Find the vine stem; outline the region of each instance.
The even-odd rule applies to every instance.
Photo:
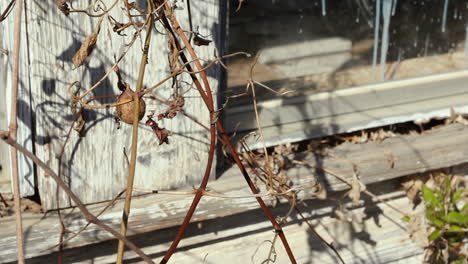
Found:
[[[153,24],[153,13],[152,15],[153,4],[151,0],[148,0],[148,11],[149,17],[146,25],[147,29],[147,33],[145,41],[144,48],[139,70],[139,74],[137,82],[136,91],[133,96],[133,111],[134,109],[133,118],[132,140],[131,159],[128,170],[128,176],[125,201],[122,217],[122,220],[120,230],[120,234],[125,238],[127,232],[128,220],[130,213],[131,203],[136,165],[137,154],[138,136],[139,113],[140,107],[140,97],[139,92],[142,90],[144,77],[146,66],[148,59],[148,53],[151,40],[151,36]],[[125,245],[123,241],[119,241],[118,245],[117,258],[116,263],[121,264],[123,263]]]
[[[205,71],[201,71],[200,75],[206,90],[205,92],[194,73],[190,75],[202,98],[210,112],[211,125],[210,130],[211,132],[214,128],[215,123],[223,140],[223,141],[228,147],[245,180],[253,193],[258,195],[258,190],[250,178],[244,166],[240,160],[239,155],[225,131],[220,120],[216,118],[215,122],[213,122],[214,110],[214,104],[209,83]],[[160,263],[167,263],[177,247],[198,204],[198,203],[203,195],[201,190],[199,189],[183,222],[176,237]],[[291,263],[297,263],[283,231],[271,212],[266,205],[261,197],[256,197],[257,201],[272,224],[275,231],[282,241]],[[171,16],[172,23],[177,34],[183,42],[186,48],[193,60],[198,70],[204,69],[203,68],[194,50],[180,25],[174,16]],[[189,72],[193,72],[184,53],[180,52],[179,54],[186,67]],[[164,14],[162,20],[166,27],[175,35],[170,26]],[[206,173],[201,186],[203,186],[203,183],[209,181]],[[165,9],[170,12],[170,6],[165,3]],[[180,45],[176,42],[177,49],[181,50]],[[211,144],[210,149],[209,157],[215,154],[211,152]]]
[[[14,23],[14,38],[12,75],[11,98],[11,106],[9,130],[10,137],[15,141],[17,137],[17,101],[19,81],[19,67],[20,55],[21,33],[21,20],[23,5],[23,0],[16,0],[16,15]],[[18,154],[16,148],[10,147],[12,174],[14,201],[14,205],[16,220],[16,233],[17,255],[18,263],[22,264],[25,263],[24,252],[24,237],[22,223],[22,218],[19,181],[18,162]]]

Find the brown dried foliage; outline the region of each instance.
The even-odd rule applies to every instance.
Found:
[[[64,1],[66,0],[56,0],[56,2],[57,6],[61,12],[67,16],[70,14],[70,10],[68,4]]]
[[[95,31],[88,35],[86,38],[83,42],[79,49],[75,54],[72,59],[73,63],[74,64],[76,68],[80,67],[92,53],[96,45],[97,39],[99,34],[102,21],[102,19],[100,19],[96,28]]]

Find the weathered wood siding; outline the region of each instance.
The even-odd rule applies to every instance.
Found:
[[[129,36],[122,37],[113,32],[107,18],[103,21],[95,50],[85,64],[75,70],[71,59],[87,35],[94,31],[99,19],[87,16],[82,13],[73,13],[67,17],[58,10],[53,1],[26,2],[26,24],[23,39],[22,93],[20,97],[20,106],[26,106],[25,110],[32,110],[35,128],[35,154],[58,172],[59,166],[57,158],[73,118],[70,97],[67,88],[73,81],[79,81],[82,87],[81,92],[93,85],[108,71],[130,41],[134,30],[123,31]],[[123,149],[129,153],[131,146],[131,126],[124,124],[118,130],[113,118],[115,109],[87,109],[84,116],[86,123],[84,138],[73,131],[64,153],[60,174],[84,203],[92,203],[110,199],[126,186],[127,164]],[[180,115],[169,121],[163,121],[159,124],[172,132],[169,145],[158,145],[158,140],[149,128],[141,125],[138,145],[139,149],[135,187],[167,188],[197,183],[202,177],[207,157],[208,141],[207,134],[198,124]],[[207,47],[196,47],[199,57],[206,59],[212,58],[214,46],[222,42],[218,0],[192,3],[192,14],[194,25],[201,33],[215,40]],[[153,35],[144,83],[146,87],[152,86],[169,74],[167,58],[168,42],[162,26],[157,22]],[[126,82],[135,88],[145,32],[144,30],[119,66]],[[182,83],[186,98],[185,110],[204,124],[208,124],[209,116],[197,91]],[[56,183],[38,170],[38,184],[43,208],[48,209],[56,208]],[[116,76],[113,72],[91,95],[96,96],[118,93]],[[126,23],[128,19],[123,15],[120,1],[110,14],[115,20]],[[213,90],[217,91],[220,70],[214,67],[208,74]],[[28,133],[30,126],[22,124],[19,136],[22,144],[31,144],[31,138]],[[158,113],[165,111],[167,107],[151,100],[146,100],[147,111],[154,110]],[[169,82],[154,92],[160,97],[169,99],[172,89]],[[175,11],[184,28],[188,30],[185,5],[182,10]],[[21,163],[23,176],[32,175],[31,167],[23,158]],[[4,26],[7,37],[13,34],[12,16]],[[60,197],[60,207],[71,206],[69,199],[62,193]],[[98,105],[108,103],[115,99],[93,101]],[[88,3],[75,3],[74,8],[85,8]],[[10,37],[2,42],[10,44]],[[109,7],[113,1],[104,1]],[[138,1],[143,7],[146,1]],[[32,96],[28,97],[27,86]]]
[[[360,180],[368,186],[372,184],[379,187],[374,193],[381,194],[399,190],[399,184],[389,184],[391,179],[408,175],[428,172],[437,169],[450,167],[453,174],[467,175],[468,171],[466,143],[468,143],[468,125],[452,124],[417,135],[404,135],[385,139],[382,143],[372,142],[360,144],[344,144],[327,150],[328,155],[300,155],[295,158],[306,161],[318,169],[296,166],[285,172],[297,188],[303,189],[298,193],[298,201],[312,198],[317,194],[312,187],[316,182],[316,177],[322,182],[329,196],[343,197],[335,191],[349,190],[349,186],[328,173],[322,173],[321,168],[327,169],[350,181],[353,179],[352,163],[356,164]],[[138,197],[133,200],[129,223],[129,235],[136,235],[157,230],[168,233],[165,242],[172,241],[175,231],[167,231],[167,229],[181,224],[193,199],[192,195],[152,194]],[[200,222],[209,220],[235,224],[241,226],[239,219],[247,216],[257,215],[261,221],[267,221],[261,229],[270,231],[271,225],[264,217],[255,198],[251,197],[233,198],[218,198],[206,196],[201,200],[191,222]],[[28,232],[26,236],[26,253],[28,258],[52,252],[46,249],[56,244],[60,235],[57,231],[61,226],[56,212],[51,212],[45,216],[28,212],[24,217],[24,225]],[[237,167],[232,167],[218,179],[210,182],[209,189],[215,192],[233,196],[245,196],[251,193]],[[3,249],[0,262],[13,261],[16,257],[16,245],[14,244],[15,230],[11,228],[15,220],[14,216],[3,217],[0,227],[0,248]],[[95,225],[91,225],[78,237],[67,243],[67,247],[73,248],[113,239],[111,235]],[[118,230],[124,201],[121,199],[98,218]],[[62,210],[67,228],[75,233],[87,222],[75,208]],[[313,212],[322,206],[331,207],[338,206],[333,198],[322,202],[311,200],[309,210]],[[94,215],[101,211],[105,204],[101,203],[87,206]],[[264,200],[269,207],[274,205],[279,201],[274,197],[265,195]],[[275,215],[283,214],[289,209],[284,199],[279,199],[285,208],[275,211]],[[149,242],[164,251],[168,245],[153,240]],[[244,229],[251,229],[255,222],[244,222]],[[392,257],[385,252],[375,252],[375,256]],[[246,245],[231,252],[250,250]],[[250,233],[240,235],[245,240],[251,240]],[[391,231],[381,231],[377,230],[370,235],[377,235]],[[406,245],[392,244],[395,249],[402,249]],[[322,213],[316,216],[319,221],[324,220]],[[161,232],[155,236],[141,235],[152,238],[156,237],[161,238]],[[293,241],[293,249],[302,245]],[[390,243],[395,243],[396,236],[392,236]],[[404,209],[396,205],[399,209],[411,211],[411,207]],[[225,240],[232,241],[233,237],[226,236]],[[230,216],[238,214],[231,220],[227,220]],[[197,232],[193,226],[189,232]],[[386,191],[379,188],[387,185]],[[353,236],[346,235],[349,239],[353,240]],[[210,255],[217,250],[209,250]],[[400,221],[401,215],[394,220]],[[339,238],[340,234],[332,233]],[[182,243],[186,243],[185,237]]]
[[[22,21],[21,34],[20,75],[20,80],[18,89],[18,120],[17,141],[32,152],[33,147],[31,98],[30,87],[29,54],[27,40],[28,28],[27,30],[28,21],[23,17]],[[6,50],[10,54],[0,53],[0,80],[2,80],[0,86],[0,129],[8,129],[10,112],[12,56],[13,48],[14,22],[16,11],[10,13],[7,19],[0,23],[0,48]],[[28,196],[34,194],[35,181],[34,168],[32,163],[22,154],[18,153],[20,184],[20,191],[22,196]],[[10,166],[10,154],[8,146],[2,143],[0,146],[0,164],[2,168],[0,171],[0,192],[11,192],[9,185],[11,175]],[[10,1],[0,1],[0,10],[4,11]]]

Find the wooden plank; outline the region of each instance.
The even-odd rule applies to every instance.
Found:
[[[354,217],[354,222],[339,220],[334,216],[329,203],[325,204],[318,201],[306,201],[308,208],[304,209],[306,217],[313,223],[317,230],[328,242],[332,240],[346,263],[366,263],[370,261],[374,263],[394,263],[399,261],[403,262],[408,258],[421,260],[422,250],[410,240],[406,230],[406,223],[402,221],[399,214],[380,203],[372,204],[369,200],[365,207],[349,209],[349,213]],[[171,260],[174,263],[237,263],[241,264],[246,262],[261,263],[268,255],[270,243],[266,242],[272,240],[274,235],[271,225],[258,209],[250,212],[208,221],[203,221],[190,225],[186,236]],[[299,263],[328,263],[333,264],[338,262],[335,255],[329,250],[307,229],[307,225],[295,218],[289,218],[283,230]],[[115,244],[110,242],[64,251],[64,259],[71,263],[110,263],[115,261]],[[168,229],[137,236],[132,238],[138,245],[142,245],[142,250],[153,257],[155,262],[159,261],[167,248],[169,243],[174,237],[175,229]],[[407,198],[398,196],[390,200],[391,204],[405,211],[412,210]],[[275,247],[277,255],[276,263],[290,263],[281,244],[278,239]],[[50,263],[56,261],[56,254],[28,260],[28,263]],[[125,254],[128,262],[135,263],[142,263],[131,251]],[[281,215],[289,209],[283,205],[274,210],[275,214]],[[390,198],[390,194],[385,195]]]
[[[11,193],[11,174],[10,169],[11,165],[9,147],[5,144],[0,144],[0,193]],[[7,103],[8,98],[6,93],[7,89],[2,88],[0,91],[0,130],[8,130],[8,126]],[[8,70],[8,66],[7,61],[8,55],[0,52],[0,79],[5,80],[8,78],[7,72]],[[0,39],[4,40],[3,36],[5,32],[4,23],[0,23]],[[5,49],[4,44],[0,41],[0,48]],[[3,4],[0,4],[1,9]]]
[[[464,84],[468,83],[468,70],[450,73],[383,83],[303,96],[265,101],[258,104],[259,116],[268,146],[339,133],[356,131],[361,129],[423,119],[429,119],[441,114],[445,116],[450,115],[450,107],[454,107],[462,113],[468,113],[466,106],[468,102],[468,87]],[[227,132],[249,132],[256,129],[255,114],[252,105],[242,105],[226,109],[225,118]],[[259,148],[260,144],[250,141],[250,147]],[[238,134],[241,138],[245,134]]]
[[[29,71],[29,64],[27,20],[23,16],[21,30],[20,70],[19,75],[20,80],[18,88],[18,118],[17,141],[31,152],[33,148],[31,97]],[[0,68],[0,74],[3,78],[5,86],[2,96],[0,98],[0,103],[2,106],[1,112],[6,115],[6,118],[0,118],[0,122],[2,122],[1,128],[7,128],[9,123],[11,90],[11,80],[12,60],[10,59],[13,48],[14,22],[16,12],[11,12],[6,20],[1,23],[1,40],[0,47],[10,52],[9,55],[1,54],[2,61]],[[23,155],[18,153],[18,171],[20,179],[19,184],[22,197],[33,195],[36,185],[33,164]],[[2,160],[2,164],[5,168],[5,175],[11,178],[10,163],[10,158],[5,156]],[[1,155],[10,155],[8,150],[5,154],[6,147],[2,144],[0,151]],[[0,10],[4,10],[10,1],[3,1],[0,4]],[[8,181],[3,178],[2,182]]]
[[[73,66],[71,59],[85,37],[95,29],[99,18],[91,18],[80,13],[73,13],[67,17],[62,14],[51,1],[41,1],[28,6],[27,14],[31,21],[28,27],[31,59],[31,88],[35,99],[33,103],[37,125],[36,154],[54,169],[58,171],[58,162],[56,157],[59,153],[72,118],[70,106],[70,94],[66,91],[72,81],[80,81],[83,88],[88,88],[98,81],[105,72],[109,70],[115,61],[114,57],[120,56],[134,34],[131,30],[125,31],[128,36],[121,37],[112,32],[112,26],[104,19],[95,49],[92,55],[84,65],[77,69]],[[125,187],[127,170],[124,148],[129,154],[131,137],[131,126],[123,124],[120,130],[113,120],[114,109],[86,109],[85,114],[86,125],[85,136],[81,137],[73,131],[64,153],[61,175],[84,203],[93,203],[111,199],[117,193]],[[183,116],[179,115],[173,119],[160,121],[159,125],[173,132],[169,145],[159,145],[156,136],[148,127],[140,126],[139,149],[135,185],[156,188],[172,188],[183,185],[198,183],[203,175],[209,142],[207,134],[201,127]],[[223,36],[219,34],[221,27],[219,13],[219,0],[212,0],[198,3],[192,6],[192,18],[201,35],[208,35],[215,41],[209,46],[195,48],[201,59],[212,59],[214,45],[221,45]],[[167,38],[154,30],[144,85],[150,87],[168,75],[167,48]],[[142,51],[143,40],[139,37],[119,66],[126,82],[135,88]],[[184,86],[186,99],[184,110],[205,125],[209,125],[209,114],[196,90]],[[52,180],[42,175],[38,179],[42,205],[46,209],[57,208],[55,196],[56,185]],[[118,94],[116,76],[112,73],[91,95]],[[209,80],[212,88],[216,94],[220,77],[219,67],[211,68]],[[158,113],[164,112],[167,107],[155,101],[146,100],[147,111],[154,110]],[[154,93],[160,97],[169,99],[173,91],[169,82]],[[120,8],[123,3],[119,2],[109,14],[118,21],[127,21]],[[186,10],[180,10],[176,13],[187,31]],[[66,207],[71,205],[66,195],[60,194],[60,206]],[[93,102],[99,104],[112,102],[112,99]],[[159,32],[165,31],[157,22],[156,27]],[[82,3],[74,8],[84,8],[88,3]],[[109,6],[113,1],[103,1]]]
[[[468,126],[457,124],[453,124],[426,132],[420,135],[407,135],[385,139],[382,143],[346,144],[328,151],[338,157],[322,156],[318,155],[305,157],[313,165],[318,163],[323,167],[333,171],[348,179],[352,179],[353,173],[351,162],[355,163],[359,172],[359,179],[367,184],[378,182],[415,173],[420,173],[435,169],[460,165],[458,169],[466,174],[468,170],[466,163],[467,152],[465,147],[468,142]],[[129,221],[129,233],[133,235],[175,226],[180,224],[192,200],[192,196],[156,195],[148,195],[141,197],[135,197]],[[46,215],[38,215],[26,214],[25,219],[25,226],[29,231],[27,235],[26,252],[29,257],[50,253],[46,249],[58,241],[59,222],[56,214],[52,212]],[[222,199],[211,197],[204,197],[200,203],[192,221],[203,221],[258,209],[257,201],[253,198]],[[315,181],[315,174],[324,184],[328,191],[334,191],[345,190],[347,186],[329,174],[303,167],[297,167],[286,172],[296,186],[302,186],[303,191],[299,193],[299,199],[311,197],[306,187]],[[210,190],[228,195],[245,195],[250,193],[237,168],[231,168],[219,179],[210,183]],[[0,248],[4,249],[0,262],[13,260],[15,256],[14,232],[9,226],[14,223],[13,217],[3,218],[0,227],[0,233],[4,234],[0,239]],[[112,237],[95,226],[90,226],[83,234],[68,244],[69,248],[76,247],[111,239]],[[123,202],[119,201],[114,207],[100,217],[106,223],[118,229]],[[75,209],[65,209],[67,228],[72,231],[76,231],[86,223]],[[88,205],[90,211],[96,213],[102,209],[103,204]],[[265,197],[266,204],[271,205],[277,201],[271,197]],[[389,164],[389,158],[393,159],[393,169]],[[148,186],[136,185],[142,189]]]

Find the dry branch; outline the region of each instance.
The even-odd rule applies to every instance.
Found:
[[[14,32],[13,64],[12,71],[11,101],[11,106],[9,130],[9,137],[16,141],[17,133],[17,101],[19,81],[20,46],[21,42],[21,21],[23,4],[23,0],[16,0],[16,12]],[[17,249],[18,263],[25,263],[24,254],[24,237],[22,225],[22,218],[19,181],[18,162],[18,154],[15,148],[10,148],[12,176],[14,200],[14,204],[16,220],[16,237]]]
[[[151,38],[153,23],[153,17],[152,13],[153,5],[151,1],[148,1],[148,9],[149,17],[146,24],[147,32],[143,53],[141,60],[138,79],[137,82],[136,93],[133,93],[133,101],[131,104],[133,107],[133,122],[132,139],[131,160],[129,166],[125,203],[123,211],[120,234],[125,237],[127,230],[128,218],[130,214],[131,197],[132,193],[136,166],[138,137],[138,125],[141,114],[140,104],[143,105],[138,93],[142,90],[144,77],[148,56],[148,54]],[[119,241],[118,246],[117,258],[116,263],[123,264],[124,249],[124,245],[123,241]]]

